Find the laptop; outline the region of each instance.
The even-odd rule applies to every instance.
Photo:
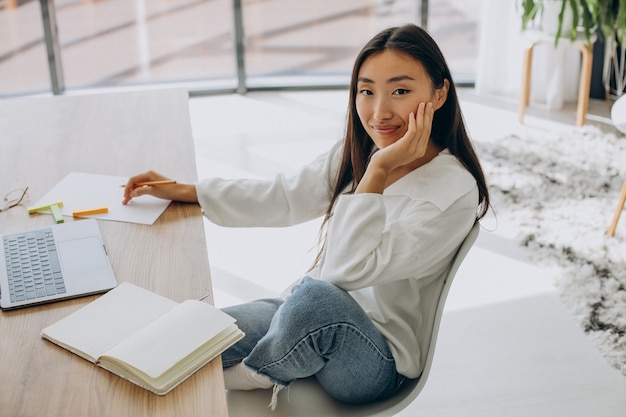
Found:
[[[117,282],[108,257],[96,219],[87,219],[52,225],[45,228],[0,235],[0,307],[4,310],[14,309],[105,292],[115,287]]]

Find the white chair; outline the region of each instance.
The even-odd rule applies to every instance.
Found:
[[[432,363],[441,319],[446,299],[454,277],[460,265],[478,237],[480,225],[476,224],[465,239],[454,258],[442,288],[434,315],[429,347],[426,354],[424,370],[420,378],[407,382],[398,393],[388,400],[361,405],[345,404],[334,399],[325,392],[313,378],[295,381],[289,388],[280,393],[277,408],[272,412],[268,406],[272,394],[272,390],[234,391],[227,391],[227,397],[230,417],[330,417],[334,416],[349,417],[356,417],[393,416],[410,404],[418,395],[426,384]]]

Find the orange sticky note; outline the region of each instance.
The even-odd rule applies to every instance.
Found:
[[[72,217],[82,217],[91,215],[98,214],[108,213],[108,208],[106,207],[100,207],[96,208],[89,209],[74,211],[72,215],[74,216]]]

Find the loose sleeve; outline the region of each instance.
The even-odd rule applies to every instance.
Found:
[[[337,142],[330,151],[318,157],[295,175],[289,176],[280,173],[273,179],[252,180],[248,179],[231,179],[213,178],[203,180],[196,184],[198,199],[204,214],[209,220],[221,226],[242,227],[270,227],[289,226],[313,219],[324,214],[330,201],[330,192],[339,161],[341,150],[341,143]]]
[[[476,216],[477,194],[475,183],[466,182],[459,187],[465,187],[463,194],[457,194],[455,200],[444,206],[433,201],[417,199],[406,195],[388,195],[370,194],[344,195],[338,201],[328,226],[327,247],[319,277],[349,291],[389,282],[430,276],[440,270],[465,237],[472,226]]]

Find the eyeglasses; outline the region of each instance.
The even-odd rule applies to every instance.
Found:
[[[22,203],[22,202],[27,196],[28,186],[23,189],[16,189],[9,192],[5,195],[3,200],[5,205],[1,209],[0,207],[0,212],[5,211],[18,205]]]

